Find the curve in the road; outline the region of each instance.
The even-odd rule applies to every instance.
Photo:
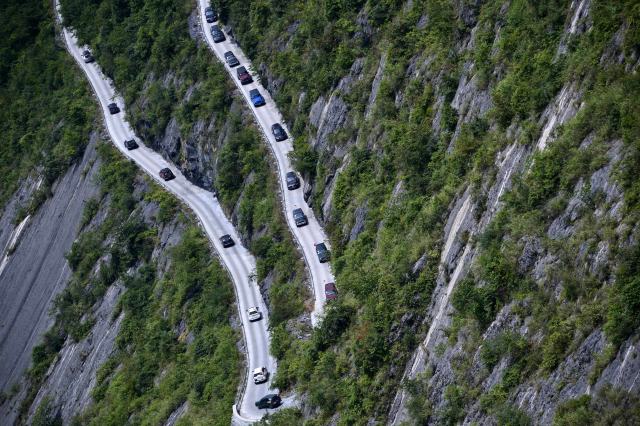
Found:
[[[283,120],[282,116],[270,94],[257,80],[257,76],[253,75],[254,82],[246,85],[241,85],[235,74],[235,68],[230,67],[225,63],[224,53],[232,51],[241,64],[251,71],[251,62],[244,54],[238,45],[232,41],[226,33],[227,40],[219,43],[214,42],[210,29],[212,24],[206,22],[204,11],[208,4],[208,0],[198,0],[198,11],[201,25],[205,39],[217,58],[221,61],[245,99],[263,133],[273,153],[276,160],[283,201],[283,210],[289,227],[303,253],[315,295],[314,309],[312,313],[312,322],[315,326],[322,316],[326,300],[324,287],[326,283],[335,282],[329,263],[320,263],[315,251],[315,243],[324,242],[328,245],[326,234],[316,218],[312,209],[306,203],[303,192],[304,184],[301,177],[301,188],[291,191],[287,190],[286,179],[286,173],[294,170],[288,155],[293,151],[293,139]],[[298,229],[292,216],[292,211],[296,208],[302,208],[308,219],[308,225]],[[271,132],[271,126],[275,123],[280,123],[287,132],[289,138],[278,143]],[[253,89],[258,89],[266,101],[266,105],[259,107],[254,107],[248,92]]]
[[[177,168],[141,142],[125,119],[123,99],[116,93],[110,81],[101,71],[96,63],[85,63],[81,56],[83,49],[79,45],[76,36],[63,26],[58,1],[55,4],[57,18],[60,24],[67,49],[86,75],[97,97],[103,113],[107,130],[115,146],[127,157],[132,160],[158,183],[181,200],[192,209],[230,275],[234,285],[246,348],[247,366],[246,384],[238,407],[234,407],[234,416],[248,422],[258,420],[265,414],[256,408],[254,402],[266,394],[274,392],[269,390],[276,367],[276,360],[269,354],[270,338],[267,327],[268,321],[268,311],[261,296],[256,282],[252,278],[256,264],[254,257],[240,243],[240,239],[234,227],[226,217],[219,203],[212,193],[194,185],[185,178]],[[265,366],[271,374],[267,383],[255,385],[248,375],[253,368]],[[258,305],[263,315],[263,320],[249,323],[246,313],[247,308]],[[224,248],[218,237],[228,233],[236,241],[236,245],[230,248]],[[163,181],[158,174],[161,169],[167,167],[172,170],[176,178],[168,182]],[[136,139],[140,148],[131,151],[127,150],[122,143],[129,139]],[[111,115],[107,105],[114,101],[122,112]]]

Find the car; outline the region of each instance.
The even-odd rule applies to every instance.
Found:
[[[262,106],[266,104],[265,100],[263,97],[260,93],[258,89],[251,89],[249,93],[252,102],[254,106],[254,107],[258,107]]]
[[[320,263],[324,263],[329,261],[330,257],[330,253],[326,246],[324,242],[320,242],[322,243],[316,243],[315,246],[316,252]]]
[[[335,285],[335,283],[331,282],[325,284],[325,296],[327,300],[335,300],[337,297],[337,289]]]
[[[287,139],[287,134],[283,128],[279,123],[276,123],[272,125],[271,129],[276,141],[283,141]]]
[[[218,20],[218,15],[216,11],[211,7],[210,6],[205,8],[205,12],[204,12],[206,20],[208,23],[212,23]]]
[[[227,234],[220,237],[220,240],[224,248],[228,248],[233,246],[236,244],[235,243],[232,238],[229,234]]]
[[[244,85],[249,84],[253,82],[253,80],[250,73],[248,72],[244,66],[240,66],[237,70],[237,76],[242,85]]]
[[[247,309],[247,311],[248,317],[250,322],[258,321],[262,319],[262,315],[258,307],[251,307]]]
[[[131,139],[132,140],[125,140],[124,142],[124,146],[129,150],[133,150],[138,148],[139,146],[135,140]]]
[[[219,43],[225,41],[226,39],[225,35],[219,27],[218,25],[213,25],[211,28],[211,32],[213,39],[214,43]]]
[[[172,171],[168,168],[162,168],[164,169],[160,170],[159,174],[162,179],[166,181],[169,181],[175,178],[175,176]]]
[[[268,394],[259,400],[255,402],[256,408],[261,409],[276,408],[281,405],[282,402],[280,396],[276,394]]]
[[[110,103],[108,106],[108,108],[111,115],[116,114],[120,112],[120,110],[116,103]]]
[[[307,216],[306,216],[301,208],[297,208],[293,210],[293,216],[295,223],[297,227],[301,227],[307,225],[308,225],[308,221]]]
[[[287,190],[294,190],[300,187],[300,181],[295,172],[291,171],[286,173]]]
[[[253,379],[255,384],[260,384],[268,381],[269,373],[266,368],[267,367],[260,367],[253,370]]]
[[[226,63],[230,66],[228,67],[234,67],[239,65],[240,64],[233,52],[229,51],[227,51],[224,55]]]
[[[95,61],[95,60],[92,54],[89,50],[84,50],[81,56],[82,56],[85,63],[91,63]]]

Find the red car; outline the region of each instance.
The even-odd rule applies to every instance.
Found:
[[[253,82],[251,75],[249,73],[244,66],[241,66],[237,68],[237,76],[243,86],[244,85],[249,84]]]
[[[330,282],[332,283],[326,283],[325,286],[325,295],[327,300],[335,300],[337,297],[337,289],[334,283]]]
[[[159,174],[162,179],[166,181],[169,181],[175,178],[175,176],[172,171],[168,168],[161,169]]]

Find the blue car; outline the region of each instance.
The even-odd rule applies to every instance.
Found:
[[[264,105],[266,104],[265,100],[258,90],[257,89],[253,89],[249,92],[252,103],[255,107],[259,107]]]

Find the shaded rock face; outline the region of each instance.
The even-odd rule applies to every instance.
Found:
[[[112,354],[115,340],[118,334],[123,318],[123,314],[112,320],[113,311],[124,289],[120,283],[116,283],[109,288],[102,301],[94,307],[95,324],[88,337],[78,343],[74,343],[68,338],[58,356],[57,361],[50,370],[47,378],[41,387],[29,411],[29,423],[33,420],[35,412],[45,397],[50,398],[52,404],[59,408],[60,415],[65,424],[69,422],[73,416],[83,411],[92,402],[91,393],[96,383],[96,373],[99,368]]]
[[[62,419],[65,424],[69,423],[74,416],[80,413],[92,403],[91,394],[97,382],[96,373],[102,364],[109,359],[115,348],[114,344],[124,317],[124,313],[114,317],[119,299],[126,290],[121,282],[115,282],[107,291],[101,300],[94,305],[92,312],[95,323],[87,337],[77,343],[68,338],[54,363],[51,367],[30,408],[28,421],[32,420],[37,409],[44,398],[50,398],[52,405],[58,407]],[[158,279],[169,270],[168,253],[181,239],[186,225],[175,219],[159,227],[158,241],[152,253],[152,260],[158,264]],[[155,225],[155,213],[159,207],[154,203],[142,202],[138,208],[149,226]],[[135,186],[148,186],[144,180],[140,179]],[[187,342],[194,336],[186,335]],[[129,274],[135,274],[134,269]]]
[[[32,234],[51,242],[46,245],[50,251],[44,253],[49,257],[44,264],[56,269],[39,270],[24,274],[35,277],[31,282],[42,287],[41,281],[49,284],[51,288],[16,296],[24,297],[22,312],[29,314],[35,312],[40,314],[32,325],[18,315],[14,326],[33,327],[26,342],[14,352],[9,352],[10,346],[2,346],[4,359],[14,362],[3,363],[8,378],[16,378],[9,385],[17,381],[21,382],[21,391],[0,405],[0,416],[10,424],[18,417],[21,400],[26,397],[28,383],[21,376],[31,360],[31,351],[42,335],[53,323],[53,318],[49,316],[53,297],[65,288],[72,273],[64,256],[81,232],[95,230],[108,216],[110,199],[108,195],[103,198],[99,210],[89,224],[81,230],[80,225],[83,210],[82,201],[99,194],[94,180],[100,163],[96,159],[94,138],[87,149],[84,160],[70,170],[54,187],[52,198],[43,204],[30,222],[21,238],[20,245],[36,254],[40,253],[30,240]],[[31,422],[39,405],[46,398],[56,407],[65,425],[89,406],[92,400],[91,394],[96,384],[96,372],[113,352],[123,315],[113,316],[120,298],[125,290],[121,282],[115,282],[92,308],[88,314],[92,316],[94,324],[87,337],[78,342],[68,338],[49,369],[27,414],[27,422]],[[160,279],[170,268],[169,250],[181,240],[186,224],[177,218],[158,227],[158,239],[151,256],[157,267],[157,275]],[[138,201],[137,211],[148,226],[156,226],[156,217],[160,207],[153,202],[140,201],[148,190],[148,181],[138,176],[134,185],[134,195]],[[18,264],[25,263],[30,272],[33,263],[32,252],[23,251],[18,247],[11,256],[6,271],[12,273]],[[14,275],[1,276],[3,284],[9,286],[23,284]],[[7,341],[21,336],[14,330],[8,329]],[[46,220],[51,214],[56,219],[57,227]],[[59,203],[73,210],[60,213]],[[49,280],[52,275],[58,279]],[[129,273],[137,272],[133,268]]]
[[[52,323],[49,313],[54,297],[67,286],[71,271],[64,256],[71,247],[78,234],[85,202],[98,194],[95,178],[99,165],[95,148],[99,135],[93,134],[81,161],[73,166],[54,184],[51,197],[43,203],[34,215],[21,222],[22,228],[9,254],[6,249],[10,234],[16,237],[14,221],[19,207],[27,202],[29,193],[37,186],[37,182],[25,181],[14,197],[8,204],[0,218],[0,244],[3,267],[0,273],[0,367],[0,388],[6,392],[14,383],[18,382],[30,363],[32,350]]]

